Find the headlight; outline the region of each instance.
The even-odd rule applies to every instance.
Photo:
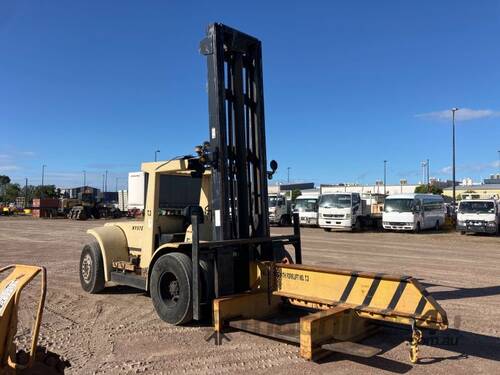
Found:
[[[489,226],[494,226],[492,227],[496,226],[496,222],[494,221],[489,221],[491,222],[487,222],[488,227]]]
[[[351,214],[345,214],[345,219],[350,219],[351,218]]]
[[[389,225],[389,222],[384,221],[383,224],[384,225]]]
[[[462,226],[466,225],[465,221],[459,220],[457,222],[458,225]]]

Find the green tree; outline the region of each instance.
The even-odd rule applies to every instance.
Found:
[[[0,175],[0,185],[5,185],[10,183],[11,181],[10,177],[5,175]]]
[[[9,183],[5,185],[4,198],[6,202],[15,202],[16,198],[20,196],[21,189],[19,184],[16,183],[14,184]]]
[[[428,193],[440,195],[443,193],[443,189],[437,186],[432,184],[428,185],[427,184],[423,184],[416,187],[414,192],[417,193],[421,193],[426,194]]]
[[[58,197],[57,191],[55,185],[39,185],[34,188],[33,198],[54,198]]]
[[[10,177],[6,175],[0,175],[0,202],[7,200],[6,199],[5,194],[7,183],[8,185],[11,181]]]

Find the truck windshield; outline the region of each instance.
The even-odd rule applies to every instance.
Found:
[[[269,197],[269,207],[276,207],[278,199],[277,197]]]
[[[316,206],[317,200],[315,199],[297,199],[295,203],[295,205],[294,209],[299,212],[315,212],[316,210]]]
[[[495,211],[494,202],[466,201],[468,202],[461,202],[459,206],[458,212],[461,213],[495,213]]]
[[[320,199],[319,207],[324,208],[346,208],[351,207],[351,195],[347,194],[328,194],[326,195],[322,195]]]
[[[414,202],[413,199],[409,199],[408,198],[404,199],[387,199],[385,200],[384,211],[387,212],[412,212],[414,206]]]

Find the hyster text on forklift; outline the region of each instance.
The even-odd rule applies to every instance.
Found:
[[[208,27],[207,34],[200,44],[200,52],[206,56],[208,67],[209,141],[195,148],[197,154],[162,162],[145,162],[140,170],[145,173],[146,195],[144,219],[140,221],[108,223],[88,231],[95,239],[83,247],[80,264],[80,277],[83,288],[90,293],[102,292],[107,282],[133,286],[149,292],[158,315],[169,324],[179,324],[212,316],[216,337],[229,327],[297,343],[304,358],[313,360],[332,352],[342,352],[366,357],[376,355],[379,350],[355,342],[373,332],[374,323],[381,321],[409,325],[412,329],[410,356],[416,362],[422,328],[442,330],[447,328],[447,314],[413,277],[353,271],[302,265],[299,223],[295,219],[293,235],[270,236],[267,181],[278,167],[274,160],[267,171],[264,113],[261,43],[258,39],[216,22]],[[185,207],[182,214],[163,209],[159,197],[162,175],[178,176],[199,187],[199,203]],[[293,258],[286,250],[293,250]]]

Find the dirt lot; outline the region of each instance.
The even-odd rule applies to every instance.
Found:
[[[298,355],[298,347],[238,332],[228,334],[231,340],[218,347],[204,340],[211,331],[209,326],[172,327],[159,320],[148,297],[132,289],[112,286],[101,295],[86,295],[80,287],[77,270],[81,247],[87,239],[86,229],[104,223],[100,221],[37,220],[29,218],[0,218],[0,267],[12,263],[42,264],[48,268],[49,290],[39,344],[66,359],[71,365],[64,373],[73,374],[248,373],[298,374],[309,373],[408,373],[500,373],[500,238],[474,235],[462,236],[455,233],[427,233],[418,235],[395,233],[326,233],[319,229],[302,229],[304,262],[360,270],[413,275],[423,282],[448,313],[451,329],[434,337],[432,345],[421,346],[422,363],[413,367],[409,362],[405,342],[409,337],[409,330],[385,329],[367,342],[383,349],[382,355],[364,360],[336,354],[319,364],[305,362]],[[273,233],[284,233],[290,229],[274,228]]]

